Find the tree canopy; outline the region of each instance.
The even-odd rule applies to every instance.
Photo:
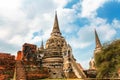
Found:
[[[118,77],[118,70],[120,70],[120,40],[117,40],[113,41],[110,43],[103,46],[102,51],[98,53],[95,55],[95,59],[97,71],[97,77],[100,78],[114,78]]]

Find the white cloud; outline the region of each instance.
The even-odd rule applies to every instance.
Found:
[[[22,2],[22,0],[0,0],[0,16],[7,19],[7,20],[11,19],[9,20],[14,20],[15,21],[20,19],[24,17],[25,16],[24,11],[23,13],[20,9]]]
[[[0,31],[1,35],[0,34],[0,39],[4,39],[3,40],[7,38],[5,37],[9,37],[9,35],[10,29],[6,28],[6,29],[2,27],[0,27]]]
[[[80,28],[79,27],[78,33],[77,31],[74,35],[70,35],[72,36],[68,39],[70,44],[75,48],[84,49],[92,45],[93,45],[93,44],[95,40],[94,33],[94,29],[96,29],[98,33],[99,37],[102,43],[103,42],[114,40],[112,39],[114,38],[116,34],[116,30],[115,29],[111,24],[107,23],[107,21],[101,18],[96,18],[98,17],[94,18],[90,20],[90,24],[87,24]],[[113,22],[115,26],[115,21],[113,21]]]
[[[71,38],[70,38],[68,42],[69,42],[71,46],[75,49],[80,48],[78,49],[82,48],[81,49],[88,47],[90,44],[90,42],[85,42],[87,41],[83,42],[85,41],[79,39],[79,37],[75,38],[77,37],[73,37]],[[81,33],[81,35],[82,35],[82,34]]]
[[[83,26],[85,27],[80,28],[78,32],[76,32],[76,38],[75,36],[74,38],[75,35],[72,35],[74,36],[69,39],[71,40],[69,41],[71,45],[75,48],[83,49],[91,45],[91,44],[94,40],[93,29],[93,27]]]
[[[101,37],[102,41],[106,41],[104,42],[109,41],[110,41],[114,38],[116,34],[116,30],[113,28],[111,27],[113,26],[107,25],[102,25],[96,29],[99,31],[100,39]]]
[[[111,25],[115,28],[117,29],[120,28],[120,21],[116,19],[114,19]]]
[[[17,9],[18,6],[19,8],[21,1],[22,0],[10,0],[12,1],[8,0],[0,0],[0,7],[2,10],[4,6],[4,9],[9,9],[7,10],[13,9],[11,10],[16,9]]]
[[[67,3],[71,1],[72,0],[53,0],[53,2],[57,5],[59,5],[58,8],[63,8]]]
[[[23,43],[22,36],[20,35],[15,35],[12,37],[13,38],[9,40],[9,43],[19,45]]]
[[[89,0],[83,0],[81,3],[81,8],[82,6],[81,11],[81,12],[80,16],[83,17],[92,17],[96,16],[96,10],[101,7],[102,7],[102,5],[108,0],[91,0],[93,1]]]

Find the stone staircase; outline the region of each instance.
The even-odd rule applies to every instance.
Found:
[[[71,65],[74,72],[78,79],[79,78],[86,78],[86,76],[84,72],[83,73],[83,69],[82,71],[79,66],[72,57],[70,57],[71,61]]]
[[[15,69],[16,73],[16,79],[14,80],[27,80],[26,77],[26,75],[24,67],[22,63],[22,61],[16,61],[16,71]]]

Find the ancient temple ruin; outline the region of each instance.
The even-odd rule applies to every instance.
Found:
[[[37,47],[37,45],[28,43],[24,43],[21,50],[17,52],[17,56],[16,59],[12,60],[15,62],[13,66],[15,68],[12,68],[14,72],[13,77],[13,79],[18,80],[22,79],[23,80],[29,80],[34,79],[34,80],[46,78],[52,78],[50,79],[59,78],[86,78],[86,76],[80,63],[76,63],[76,60],[73,55],[71,46],[67,43],[60,30],[57,15],[57,13],[56,12],[53,28],[50,37],[47,41],[45,45],[44,45],[42,40],[41,45],[40,47]]]

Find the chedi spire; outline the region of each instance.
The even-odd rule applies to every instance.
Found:
[[[102,47],[101,43],[98,36],[96,29],[95,30],[95,39],[96,45],[96,49],[99,48],[101,49]]]
[[[55,12],[55,16],[54,23],[51,35],[53,36],[54,35],[61,35],[60,28],[59,30],[59,25],[57,16],[57,12]]]
[[[44,49],[43,41],[42,39],[40,49]]]

